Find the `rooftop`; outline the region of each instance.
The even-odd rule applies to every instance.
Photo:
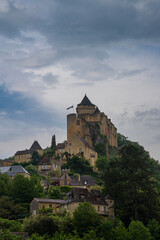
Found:
[[[80,104],[76,105],[79,106],[81,105],[86,106],[95,106],[95,105],[91,103],[91,102],[86,95],[86,93]]]

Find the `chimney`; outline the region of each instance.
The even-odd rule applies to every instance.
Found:
[[[78,176],[78,181],[80,181],[80,174],[78,174],[78,175],[77,178]]]

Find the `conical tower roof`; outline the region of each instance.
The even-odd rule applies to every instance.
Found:
[[[81,105],[86,106],[95,106],[95,105],[91,103],[91,102],[86,95],[86,93],[80,104],[77,105],[79,106]]]
[[[36,150],[42,150],[41,146],[39,145],[38,141],[34,141],[34,142],[31,147],[30,150],[33,150],[31,151]]]

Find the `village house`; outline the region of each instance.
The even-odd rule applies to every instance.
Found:
[[[56,159],[53,157],[51,158],[47,157],[43,157],[39,164],[38,164],[37,168],[40,174],[45,175],[47,175],[50,171],[54,171],[59,173],[60,175],[61,173],[61,168],[62,164],[60,160]]]
[[[70,186],[78,188],[85,188],[90,189],[90,187],[96,186],[96,184],[95,180],[93,180],[91,176],[87,175],[81,176],[79,173],[77,177],[72,179],[73,180],[69,183],[69,187]]]
[[[95,209],[98,214],[105,216],[109,216],[113,218],[114,218],[114,201],[110,196],[104,197],[102,193],[101,192],[97,190],[93,190],[89,191],[87,189],[81,188],[73,188],[70,192],[68,196],[67,200],[48,199],[44,199],[34,198],[31,203],[30,206],[30,212],[35,215],[37,214],[40,209],[47,208],[49,207],[53,209],[53,212],[64,211],[64,210],[68,212],[72,215],[75,209],[83,202],[90,202]]]
[[[3,174],[5,174],[11,178],[13,178],[17,175],[23,175],[25,177],[30,178],[30,174],[20,165],[15,165],[11,166],[5,167],[0,167],[0,172]]]
[[[30,148],[31,149],[29,149],[18,151],[15,153],[14,161],[18,163],[24,162],[28,162],[31,161],[33,152],[36,151],[40,154],[38,155],[43,155],[43,151],[39,143],[37,142],[39,141],[34,141],[34,142]]]
[[[13,164],[13,160],[0,160],[0,167],[5,167],[9,166]]]

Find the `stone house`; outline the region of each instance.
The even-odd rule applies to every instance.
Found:
[[[37,167],[37,168],[39,172],[39,173],[45,175],[49,173],[47,172],[54,171],[58,171],[61,175],[61,168],[62,164],[61,161],[54,158],[45,157],[43,158],[42,159]],[[43,174],[44,173],[46,174]]]
[[[53,209],[53,212],[63,211],[65,210],[71,214],[72,215],[75,209],[83,202],[90,202],[95,209],[97,213],[101,215],[106,216],[114,217],[114,201],[110,196],[104,197],[102,193],[100,191],[94,190],[88,191],[87,189],[79,188],[73,188],[70,192],[68,196],[67,200],[46,199],[40,199],[34,198],[31,203],[30,206],[30,212],[33,214],[37,214],[40,209],[49,207]]]
[[[61,205],[64,201],[65,200],[53,199],[48,199],[34,198],[30,204],[30,212],[34,215],[36,215],[40,209],[47,208],[52,208],[55,212],[55,209]]]
[[[18,151],[15,153],[14,161],[19,163],[23,162],[27,162],[31,161],[33,152],[36,151],[40,154],[38,155],[43,155],[43,151],[41,147],[38,142],[39,141],[34,141],[34,142],[30,148],[31,149],[29,149]]]
[[[5,167],[9,166],[13,164],[13,161],[11,160],[0,160],[0,167]]]
[[[30,174],[20,165],[12,165],[14,166],[4,167],[0,167],[0,172],[3,174],[5,174],[11,178],[13,178],[17,175],[23,175],[25,177],[30,178]]]
[[[69,187],[70,186],[78,188],[85,188],[90,189],[90,187],[95,186],[96,186],[96,184],[95,180],[93,180],[91,176],[87,175],[81,176],[78,174],[78,177],[75,179],[71,179],[73,180],[69,183]]]

